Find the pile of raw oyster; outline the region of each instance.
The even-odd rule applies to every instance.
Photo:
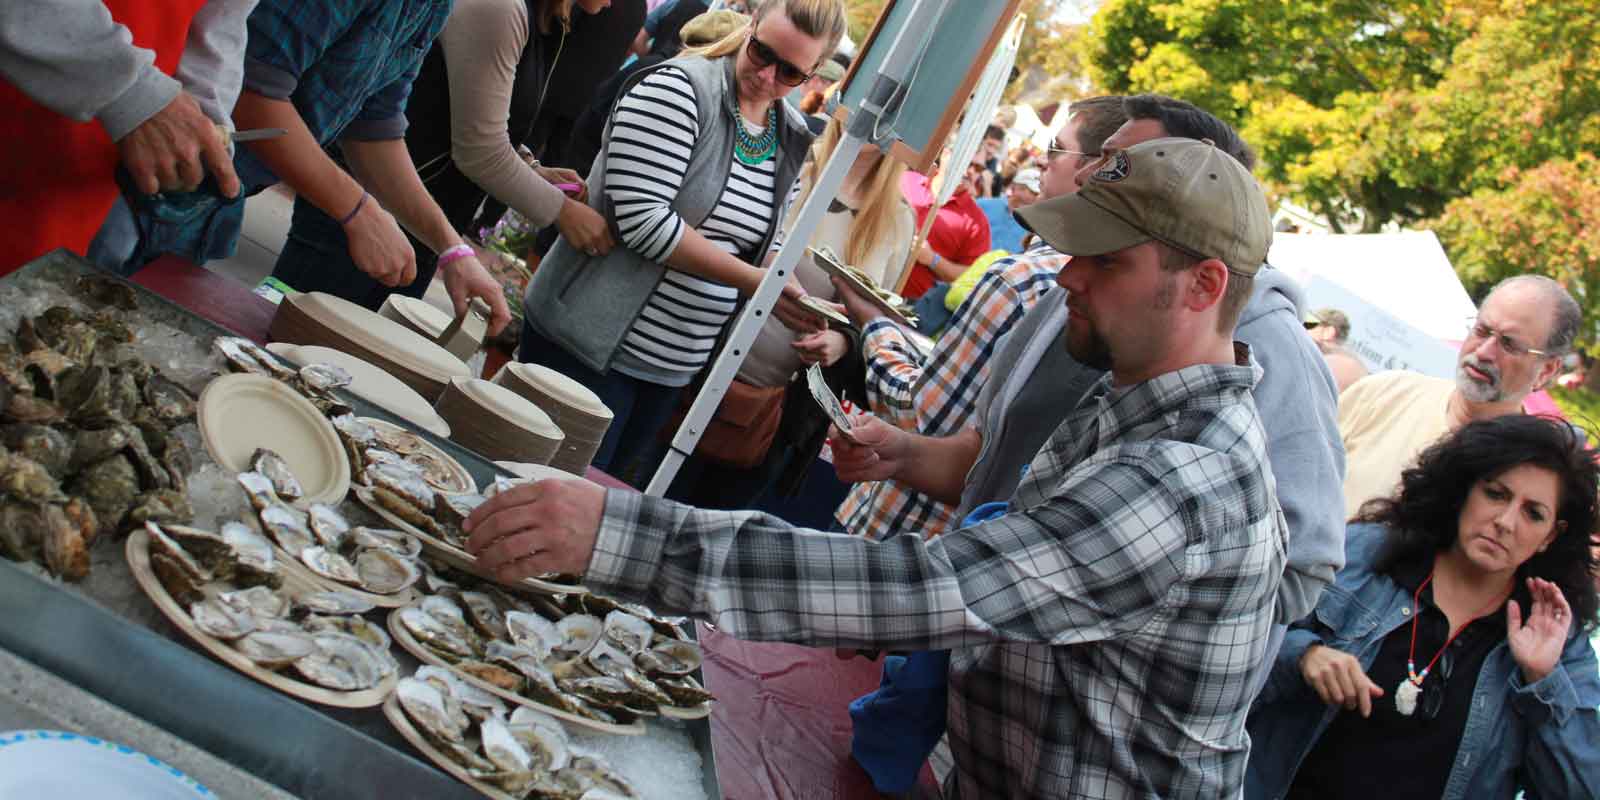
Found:
[[[286,365],[264,348],[247,339],[239,337],[217,337],[213,342],[213,350],[222,358],[224,366],[233,372],[262,375],[279,380],[306,397],[324,414],[331,417],[351,413],[352,408],[336,394],[335,390],[349,385],[354,379],[347,371],[337,366],[325,364],[312,364],[296,369]]]
[[[637,792],[600,757],[578,753],[556,719],[522,706],[507,717],[505,707],[496,697],[469,684],[447,670],[424,665],[413,678],[401,679],[394,692],[399,706],[414,727],[431,745],[465,769],[471,777],[502,789],[513,796],[549,800],[597,800],[638,797]]]
[[[261,526],[285,553],[295,557],[319,577],[384,596],[407,591],[423,575],[419,560],[422,544],[414,537],[400,531],[352,525],[334,506],[311,502],[303,512],[290,504],[303,498],[305,490],[279,455],[263,448],[252,457],[252,470],[236,476],[258,515]]]
[[[436,658],[477,679],[555,709],[607,723],[627,724],[642,715],[656,713],[663,707],[697,708],[713,697],[690,676],[703,663],[699,645],[685,639],[673,622],[656,617],[649,609],[588,594],[514,596],[486,583],[468,589],[434,574],[427,579],[431,594],[420,603],[393,612],[406,632]]]
[[[136,306],[132,288],[110,279],[86,276],[77,281],[76,292],[97,311],[82,312],[58,305],[20,322],[11,342],[0,342],[0,532],[0,554],[15,561],[42,561],[53,574],[75,581],[88,575],[90,547],[97,537],[125,532],[148,521],[187,522],[194,516],[186,495],[187,476],[193,467],[189,451],[172,429],[194,417],[194,396],[150,364],[127,351],[135,334],[119,317]]]
[[[358,691],[373,688],[399,669],[389,650],[391,641],[385,632],[359,615],[374,607],[359,597],[345,592],[304,591],[296,593],[286,589],[273,547],[265,538],[242,522],[227,522],[216,532],[174,524],[147,523],[151,570],[177,603],[185,608],[198,630],[229,644],[260,667],[273,670],[289,669],[307,682],[338,691]]]

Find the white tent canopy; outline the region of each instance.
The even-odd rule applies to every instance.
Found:
[[[1476,308],[1454,271],[1436,236],[1431,231],[1384,234],[1275,234],[1268,262],[1283,270],[1306,290],[1305,310],[1333,307],[1345,312],[1353,323],[1349,347],[1373,369],[1407,368],[1448,378],[1454,374],[1455,348]]]

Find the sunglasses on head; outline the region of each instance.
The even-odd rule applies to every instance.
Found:
[[[798,86],[810,78],[813,71],[804,70],[782,59],[774,49],[760,41],[752,31],[747,43],[747,55],[758,70],[776,65],[775,76],[777,82],[790,87]]]

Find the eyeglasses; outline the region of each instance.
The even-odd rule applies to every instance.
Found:
[[[1052,143],[1047,148],[1047,158],[1053,159],[1059,155],[1073,155],[1088,159],[1099,159],[1103,154],[1096,152],[1092,153],[1072,150],[1058,147]]]
[[[1468,319],[1468,336],[1478,340],[1484,340],[1492,337],[1496,339],[1500,349],[1508,355],[1515,357],[1526,355],[1532,355],[1538,357],[1550,357],[1554,355],[1551,351],[1533,348],[1525,345],[1505,334],[1497,331],[1476,318]]]
[[[758,40],[752,30],[747,43],[746,54],[759,71],[776,64],[775,77],[778,83],[791,87],[798,86],[810,78],[815,70],[805,70],[782,59],[774,49]]]
[[[1436,718],[1442,706],[1447,683],[1452,674],[1454,657],[1447,647],[1434,670],[1429,673],[1423,684],[1419,705],[1421,719],[1430,721]]]

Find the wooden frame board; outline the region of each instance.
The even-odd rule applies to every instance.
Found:
[[[909,141],[903,136],[895,136],[888,153],[917,172],[928,173],[966,105],[992,55],[1021,4],[1021,0],[954,0],[946,18],[936,27],[929,44],[927,58],[940,58],[940,54],[953,52],[962,57],[971,53],[971,59],[960,79],[952,83],[948,74],[928,74],[926,83],[918,83],[923,77],[914,66],[908,80],[906,104],[943,102],[945,107],[930,131],[904,131],[915,138]],[[914,0],[888,0],[858,51],[840,84],[837,94],[841,101],[834,115],[842,122],[848,122],[850,108],[870,87],[856,87],[853,82],[864,65],[881,63]],[[992,28],[985,34],[978,28],[962,25],[958,15],[975,12],[982,16],[999,11]],[[974,36],[983,35],[973,52]]]
[[[142,529],[135,529],[125,542],[125,555],[135,581],[159,611],[186,635],[209,654],[241,673],[283,693],[315,703],[343,708],[366,708],[380,705],[398,683],[398,672],[389,675],[375,687],[355,692],[342,692],[314,685],[259,666],[230,645],[201,631],[187,612],[171,596],[153,572],[149,557],[149,534]],[[321,591],[317,585],[305,583],[302,575],[284,575],[286,585],[310,591]]]

